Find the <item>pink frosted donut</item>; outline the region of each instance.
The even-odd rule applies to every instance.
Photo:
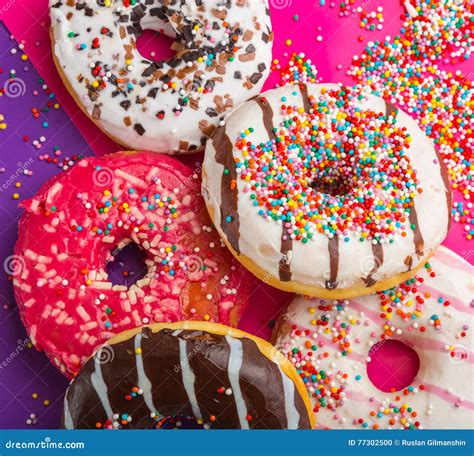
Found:
[[[390,290],[350,300],[328,300],[297,296],[280,318],[275,331],[276,347],[291,360],[308,389],[319,428],[346,429],[472,429],[474,425],[474,340],[472,328],[474,312],[474,267],[457,254],[441,246],[415,277]],[[389,340],[396,341],[413,350],[419,359],[418,369],[410,384],[404,387],[397,381],[407,367],[407,359],[389,370],[392,354],[377,351]],[[369,373],[376,365],[382,366],[383,382],[378,386],[372,382]],[[380,365],[382,356],[387,357]]]
[[[101,158],[84,158],[71,169],[47,182],[35,197],[23,203],[25,211],[19,226],[19,237],[15,247],[16,266],[13,276],[15,294],[24,324],[37,350],[43,350],[67,377],[74,375],[97,347],[116,333],[145,324],[183,320],[203,320],[236,326],[249,294],[250,275],[234,260],[213,229],[200,194],[200,180],[198,175],[175,159],[146,152],[121,152]],[[145,253],[146,275],[128,287],[111,283],[105,265],[114,259],[114,253],[133,242]]]

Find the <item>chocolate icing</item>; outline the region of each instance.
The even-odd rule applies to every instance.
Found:
[[[226,235],[228,241],[235,252],[240,255],[239,239],[240,237],[240,225],[238,209],[238,199],[237,176],[235,162],[233,156],[233,145],[226,133],[225,125],[217,129],[212,137],[212,142],[216,152],[215,158],[216,162],[224,166],[224,171],[221,181],[221,206],[220,204],[221,228]],[[227,217],[230,217],[230,221],[227,221]]]
[[[339,265],[339,238],[335,235],[329,239],[328,246],[329,255],[330,263],[330,279],[326,281],[326,288],[331,290],[337,288],[337,280]]]
[[[257,102],[261,109],[263,114],[263,120],[264,126],[268,134],[270,140],[277,138],[274,131],[273,118],[274,114],[271,106],[266,98],[261,96],[257,96],[257,97],[253,99]]]
[[[305,112],[309,113],[312,108],[312,104],[309,97],[308,88],[306,84],[299,84],[300,91],[303,99],[304,107]]]
[[[384,252],[382,244],[378,243],[376,244],[372,244],[372,248],[373,256],[375,261],[374,266],[367,277],[362,279],[368,288],[372,286],[377,282],[373,279],[373,275],[377,272],[383,263],[384,259]]]
[[[291,281],[292,274],[291,273],[291,263],[287,257],[288,253],[292,251],[293,245],[293,241],[290,236],[287,230],[283,225],[280,251],[282,255],[279,264],[279,277],[281,281],[286,282]],[[286,237],[286,239],[283,238]]]
[[[133,419],[123,427],[134,429],[156,428],[156,420],[150,416],[150,408],[145,399],[145,392],[127,401],[126,396],[135,387],[139,385],[139,370],[135,345],[137,336],[141,338],[141,356],[145,373],[150,385],[151,396],[158,417],[169,416],[193,416],[193,407],[185,383],[183,370],[190,370],[197,406],[204,422],[216,428],[236,429],[241,427],[237,403],[246,411],[244,417],[250,429],[286,429],[290,423],[297,423],[297,428],[311,429],[308,413],[303,400],[295,386],[293,395],[288,397],[282,382],[285,375],[278,365],[264,356],[255,342],[249,338],[238,339],[196,330],[179,330],[163,329],[154,333],[144,327],[141,332],[128,339],[106,347],[114,353],[109,362],[99,363],[93,358],[89,359],[66,392],[63,424],[69,427],[89,429],[96,428],[97,423],[104,423],[109,419],[100,399],[98,389],[91,380],[91,376],[99,369],[107,390],[106,397],[114,414],[129,414]],[[235,355],[240,363],[240,370],[236,371],[239,386],[229,394],[224,393],[231,387],[228,365],[230,360],[231,342],[241,348],[241,356]],[[179,348],[185,344],[185,359]]]
[[[415,251],[419,256],[423,255],[424,245],[424,241],[423,236],[421,230],[419,226],[418,218],[414,201],[413,200],[413,205],[410,209],[409,215],[409,219],[414,235]],[[398,112],[398,109],[390,103],[386,101],[386,116],[393,116],[395,123]]]
[[[392,117],[396,118],[398,113],[398,108],[392,104],[386,101],[385,100],[386,110],[386,117],[392,116]]]
[[[424,241],[422,233],[419,226],[418,218],[415,206],[414,205],[410,208],[409,219],[410,223],[414,233],[415,252],[419,256],[423,255],[424,251]]]

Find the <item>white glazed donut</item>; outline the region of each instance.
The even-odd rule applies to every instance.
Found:
[[[278,323],[276,331],[276,346],[290,358],[303,378],[310,393],[316,411],[323,395],[325,404],[315,414],[320,428],[463,428],[474,428],[474,366],[472,324],[474,311],[473,290],[473,278],[474,268],[460,257],[445,247],[440,247],[425,268],[410,282],[383,294],[376,294],[349,301],[326,301],[314,298],[296,297]],[[399,340],[414,350],[420,359],[420,368],[410,387],[400,392],[384,392],[376,388],[368,378],[366,367],[371,347],[382,339],[381,334],[384,338]],[[319,375],[313,382],[312,371],[317,371]],[[325,388],[325,394],[317,394],[321,387]],[[327,384],[321,377],[327,378]]]
[[[451,214],[451,195],[448,177],[431,142],[411,118],[380,98],[335,84],[290,85],[270,91],[241,105],[226,116],[224,126],[219,127],[207,143],[203,175],[203,193],[212,218],[221,235],[237,258],[258,277],[278,288],[307,295],[338,299],[364,295],[394,286],[412,276],[447,235]]]
[[[82,1],[50,0],[53,53],[57,67],[67,87],[78,103],[97,125],[116,141],[135,150],[149,150],[164,153],[191,152],[202,149],[206,138],[213,130],[226,110],[259,93],[270,69],[273,36],[267,0],[144,0],[137,2],[126,0],[86,0]],[[173,58],[163,61],[153,61],[141,56],[136,47],[137,38],[147,29],[158,31],[176,39],[173,48],[177,53]]]

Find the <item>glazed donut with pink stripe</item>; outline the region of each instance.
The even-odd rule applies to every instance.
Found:
[[[445,247],[440,247],[432,258],[414,278],[393,289],[380,293],[351,300],[331,301],[315,298],[297,297],[279,320],[275,333],[276,345],[293,363],[303,379],[312,400],[318,426],[322,428],[369,428],[373,429],[398,428],[409,429],[474,428],[474,343],[472,322],[474,313],[473,284],[474,267]],[[418,372],[410,385],[400,391],[385,392],[375,387],[368,376],[368,366],[383,341],[391,339],[400,341],[415,351],[419,358],[420,364]],[[395,372],[386,375],[388,380]]]

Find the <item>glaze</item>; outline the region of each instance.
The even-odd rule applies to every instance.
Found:
[[[310,416],[306,394],[304,386],[289,362],[280,354],[276,356],[275,350],[270,344],[250,335],[221,325],[184,322],[171,325],[159,325],[141,328],[119,335],[106,346],[114,352],[113,358],[104,363],[98,362],[100,352],[88,361],[78,375],[71,383],[66,393],[63,421],[65,428],[159,428],[162,418],[172,416],[192,416],[206,428],[255,429],[310,429],[314,421]],[[140,387],[141,368],[137,361],[137,336],[141,341],[140,357],[143,361],[143,368],[150,383],[149,393]],[[150,394],[154,409],[151,413],[145,394]],[[95,382],[99,371],[104,384]],[[128,391],[137,391],[132,397]]]
[[[69,376],[75,374],[94,349],[116,333],[132,327],[155,322],[188,319],[216,321],[236,326],[248,296],[251,276],[234,260],[212,227],[200,194],[200,180],[198,175],[174,159],[149,152],[112,154],[102,158],[81,159],[73,168],[47,182],[35,197],[22,203],[25,211],[19,226],[19,236],[14,252],[22,268],[13,278],[15,294],[24,324],[35,347],[45,352],[62,372]],[[145,254],[146,275],[129,286],[113,284],[105,266],[117,257],[117,252],[130,243],[136,244]]]

